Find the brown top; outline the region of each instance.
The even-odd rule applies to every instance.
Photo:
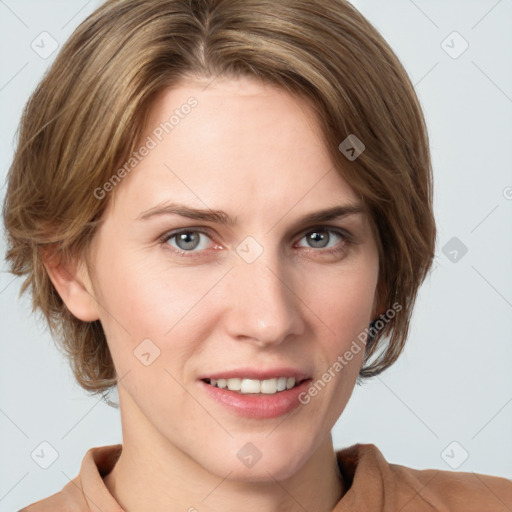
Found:
[[[345,482],[346,492],[332,512],[512,512],[512,482],[505,478],[466,472],[456,472],[432,469],[418,470],[387,462],[374,444],[357,444],[336,452],[338,463]],[[124,512],[121,507],[107,489],[102,478],[111,471],[121,453],[122,444],[91,448],[84,457],[79,474],[59,492],[17,512],[54,512],[58,511],[75,512]]]

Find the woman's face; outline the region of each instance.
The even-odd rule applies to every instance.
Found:
[[[230,478],[254,480],[289,477],[330,440],[330,431],[347,404],[360,369],[364,350],[353,350],[350,362],[343,356],[377,312],[378,251],[367,217],[362,210],[330,219],[306,221],[302,218],[329,208],[360,207],[356,194],[334,169],[307,104],[278,89],[247,78],[232,80],[218,78],[208,88],[190,81],[160,95],[152,107],[140,145],[155,146],[139,152],[140,161],[116,187],[114,197],[92,247],[92,290],[120,381],[119,390],[125,444],[130,442],[159,453],[178,453],[186,460],[222,477],[231,471]],[[229,223],[219,221],[224,214],[207,219],[170,213],[171,209],[223,210]],[[169,118],[192,96],[198,102],[169,129]],[[331,378],[315,393],[307,393],[309,387],[330,370]],[[207,379],[220,379],[220,384],[243,390],[214,388]],[[292,385],[294,375],[299,388],[276,392],[277,386]],[[343,358],[342,370],[334,363]],[[167,213],[155,211],[167,205]]]

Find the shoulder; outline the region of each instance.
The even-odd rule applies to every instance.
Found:
[[[82,461],[79,474],[65,485],[62,490],[46,498],[31,504],[17,512],[90,512],[93,507],[103,510],[121,511],[121,507],[116,502],[105,486],[103,478],[114,466],[122,450],[121,444],[89,448]]]
[[[380,451],[375,445],[360,443],[338,451],[337,456],[341,472],[349,487],[347,494],[347,503],[370,505],[374,510],[401,510],[401,512],[419,512],[435,510],[441,512],[510,512],[512,508],[512,482],[505,478],[469,472],[458,472],[434,469],[420,470],[388,462]]]
[[[395,464],[390,464],[390,470],[395,474],[397,479],[405,486],[418,490],[418,493],[428,501],[441,501],[449,511],[479,512],[483,511],[490,512],[509,512],[512,507],[512,482],[506,478],[470,472],[461,472],[432,469],[419,470]]]
[[[89,512],[89,508],[85,500],[80,484],[79,477],[77,477],[71,481],[60,491],[46,498],[33,503],[17,512]]]

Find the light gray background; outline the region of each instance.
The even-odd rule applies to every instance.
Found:
[[[393,368],[354,391],[353,397],[333,432],[336,448],[359,442],[375,443],[389,461],[421,469],[430,468],[485,473],[512,478],[512,202],[512,1],[418,0],[354,0],[354,4],[373,22],[400,57],[410,75],[425,110],[430,135],[435,177],[435,209],[439,232],[435,270],[422,287],[405,353]],[[12,511],[56,492],[77,475],[84,454],[90,447],[122,442],[119,413],[97,398],[90,398],[75,384],[70,371],[42,323],[30,314],[29,297],[17,298],[21,281],[9,274],[3,261],[0,283],[1,330],[0,409],[0,511]],[[44,60],[31,47],[31,42],[45,30],[61,44],[75,28],[101,2],[81,0],[50,1],[0,0],[0,106],[0,163],[3,181],[13,153],[14,137],[22,107],[55,54]],[[48,469],[41,469],[30,456],[43,440],[53,445],[59,457]],[[453,263],[450,245],[443,253],[443,248],[454,236],[469,249],[466,254]],[[455,59],[464,42],[451,32],[456,31],[470,44],[467,50]],[[5,242],[2,238],[0,250],[5,254]]]

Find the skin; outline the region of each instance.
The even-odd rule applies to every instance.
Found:
[[[72,314],[85,321],[101,319],[120,381],[118,385],[123,434],[123,452],[113,471],[104,478],[106,486],[126,511],[234,510],[246,509],[273,512],[308,510],[331,511],[346,490],[338,471],[330,432],[350,399],[363,358],[362,349],[311,402],[285,416],[268,419],[242,418],[208,397],[197,380],[201,375],[242,367],[268,368],[286,365],[301,369],[316,380],[326,371],[380,312],[377,299],[379,256],[369,220],[364,212],[319,225],[296,224],[302,216],[330,206],[359,203],[357,194],[336,172],[326,150],[312,110],[304,100],[252,78],[217,79],[205,91],[199,82],[188,81],[159,95],[150,111],[142,141],[192,95],[199,103],[117,187],[91,247],[89,269],[83,259],[65,267],[46,264],[52,280]],[[136,216],[168,199],[197,208],[221,209],[237,220],[233,227],[168,214],[141,221]],[[161,241],[163,234],[182,228],[208,230],[185,257],[173,251],[187,246],[175,239]],[[235,250],[250,235],[264,250],[254,262],[248,264]],[[161,353],[148,367],[133,354],[143,339],[150,339]],[[260,460],[249,469],[237,458],[238,451],[249,441],[263,454]],[[350,233],[350,240],[324,230],[324,245],[315,244],[311,228],[322,226]],[[327,254],[330,248],[340,248],[339,253]]]

